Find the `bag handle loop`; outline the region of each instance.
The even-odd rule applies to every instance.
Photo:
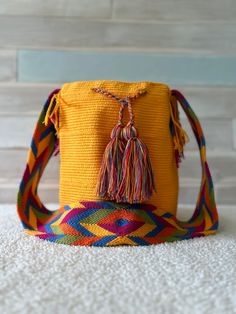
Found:
[[[209,167],[207,162],[206,153],[206,143],[203,131],[200,123],[196,115],[188,102],[181,92],[173,89],[171,92],[171,96],[175,98],[178,103],[180,104],[186,115],[190,124],[198,145],[200,156],[202,171],[202,175],[200,189],[196,205],[195,211],[192,217],[188,222],[192,222],[197,216],[201,215],[201,212],[205,209],[207,209],[208,213],[212,219],[216,224],[215,229],[218,225],[218,217],[215,200],[213,183]]]
[[[49,96],[38,119],[31,143],[30,150],[29,148],[26,167],[21,181],[17,198],[17,211],[25,229],[37,229],[37,220],[40,220],[40,215],[45,215],[50,219],[54,212],[47,209],[41,201],[38,195],[38,185],[41,177],[48,162],[56,147],[57,142],[56,129],[51,119],[49,119],[45,125],[45,119],[50,105],[52,105],[52,101],[61,89],[55,89]]]

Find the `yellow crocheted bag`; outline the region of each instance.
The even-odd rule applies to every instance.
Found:
[[[153,82],[124,82],[103,80],[67,83],[50,95],[40,116],[33,138],[27,164],[18,195],[18,212],[27,233],[55,242],[77,245],[95,245],[100,246],[126,244],[135,245],[145,245],[211,234],[216,231],[218,224],[218,217],[214,199],[213,185],[206,160],[204,136],[198,120],[183,95],[175,90],[171,91],[167,85]],[[178,166],[183,154],[184,145],[188,138],[179,121],[178,103],[180,103],[186,113],[198,142],[203,171],[202,182],[196,208],[192,218],[185,223],[176,219],[178,196]],[[37,185],[50,156],[60,151],[60,210],[50,211],[44,207],[37,194]]]

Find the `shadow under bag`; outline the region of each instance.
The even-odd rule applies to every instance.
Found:
[[[218,216],[214,196],[213,184],[206,157],[206,148],[204,135],[199,121],[184,96],[178,90],[171,90],[167,85],[154,82],[124,82],[104,80],[67,83],[50,94],[39,117],[32,140],[25,171],[18,191],[17,210],[26,233],[53,242],[72,245],[104,246],[127,245],[149,245],[215,234],[218,227]],[[177,217],[177,210],[179,186],[178,168],[184,155],[184,147],[189,138],[180,123],[178,105],[180,105],[185,113],[191,126],[199,148],[202,171],[201,184],[196,206],[192,216],[188,221],[180,221]],[[60,209],[52,211],[47,209],[38,197],[38,184],[50,157],[60,153]]]

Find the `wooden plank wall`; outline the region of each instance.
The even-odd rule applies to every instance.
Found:
[[[201,120],[207,139],[209,161],[213,174],[218,204],[235,204],[236,186],[236,51],[236,2],[232,0],[115,0],[43,0],[39,1],[29,0],[0,0],[0,202],[15,202],[19,182],[23,171],[32,134],[38,115],[49,92],[66,81],[101,79],[114,79],[135,81],[144,80],[163,81],[174,87],[179,88],[184,92]],[[195,203],[200,182],[200,165],[196,146],[191,134],[191,141],[187,146],[186,159],[181,165],[181,181],[180,203],[189,204]],[[50,162],[40,186],[40,195],[46,202],[58,202],[59,157]],[[184,126],[190,132],[186,119],[182,117]]]

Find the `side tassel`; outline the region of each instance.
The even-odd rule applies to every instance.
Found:
[[[148,149],[144,142],[138,137],[138,133],[136,129],[133,125],[133,120],[134,118],[130,100],[127,96],[128,100],[128,107],[130,116],[130,120],[126,127],[123,130],[123,135],[127,142],[123,157],[122,165],[121,178],[119,189],[116,198],[118,202],[139,203],[143,201],[148,200],[156,189],[155,180]]]
[[[176,98],[173,96],[171,96],[170,105],[170,116],[171,114],[170,126],[171,134],[173,139],[174,149],[175,158],[177,167],[179,168],[180,163],[184,157],[184,147],[187,142],[189,142],[189,138],[186,132],[183,128],[180,121],[179,113]]]
[[[53,156],[57,156],[58,155],[60,150],[59,147],[60,147],[59,142],[59,105],[60,89],[56,89],[49,97],[50,101],[47,111],[45,115],[45,118],[43,122],[46,126],[50,123],[48,122],[51,121],[54,125],[54,127],[56,131],[57,141],[56,140]]]

